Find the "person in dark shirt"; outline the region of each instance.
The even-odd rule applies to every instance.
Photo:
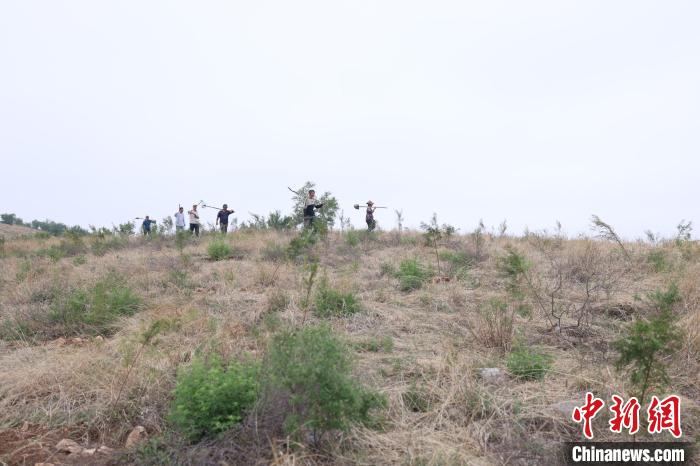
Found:
[[[228,210],[227,204],[223,204],[223,209],[219,211],[217,215],[216,224],[220,226],[220,231],[225,234],[227,233],[228,223],[228,218],[230,214],[234,213],[234,210]]]
[[[151,233],[151,225],[157,222],[155,220],[151,220],[148,215],[146,215],[143,221],[142,226],[142,231],[145,236],[149,236]]]
[[[368,229],[369,232],[373,231],[376,227],[376,222],[374,218],[374,214],[375,210],[373,200],[372,202],[371,200],[367,202],[366,215],[366,221]]]
[[[312,227],[315,217],[315,209],[319,209],[323,207],[323,203],[319,203],[315,196],[315,190],[311,189],[308,193],[308,197],[305,204],[304,213],[304,227],[308,228]]]

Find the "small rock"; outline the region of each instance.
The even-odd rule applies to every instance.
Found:
[[[102,445],[97,449],[97,453],[101,454],[110,455],[114,453],[116,451],[115,450],[111,448],[104,445]]]
[[[27,432],[29,428],[29,423],[26,421],[25,421],[22,426],[20,430],[22,431],[20,432]]]
[[[81,455],[90,456],[94,455],[96,453],[97,449],[95,448],[88,449],[86,448],[82,450]]]
[[[130,448],[139,443],[143,441],[147,438],[146,429],[142,426],[136,426],[131,432],[128,436],[125,443],[125,448]]]
[[[485,381],[491,383],[496,383],[503,382],[507,380],[507,375],[502,369],[498,368],[479,368],[479,374],[480,378]]]
[[[551,408],[561,414],[566,418],[571,418],[574,409],[582,404],[581,400],[566,400],[550,405]]]
[[[83,447],[82,447],[74,441],[69,439],[61,439],[55,447],[58,451],[71,454],[78,454],[83,451]]]
[[[103,337],[100,335],[99,335],[95,337],[94,340],[97,343],[102,343],[104,341],[104,337]]]
[[[54,464],[52,463],[35,463],[35,465],[33,466],[54,466]]]

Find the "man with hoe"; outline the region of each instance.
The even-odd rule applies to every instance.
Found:
[[[228,219],[230,214],[234,213],[234,210],[229,210],[227,204],[223,204],[223,208],[219,211],[217,215],[216,224],[220,226],[221,233],[226,234],[228,226]]]

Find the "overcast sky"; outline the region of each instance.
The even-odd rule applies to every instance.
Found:
[[[694,1],[379,1],[118,1],[0,0],[0,212],[14,212],[25,219],[48,218],[71,224],[109,225],[147,214],[159,219],[194,201],[232,205],[239,220],[276,209],[290,211],[289,187],[313,179],[320,190],[332,190],[358,227],[365,217],[351,206],[369,199],[403,211],[408,225],[416,226],[436,211],[439,219],[469,232],[482,218],[489,227],[507,219],[511,233],[552,227],[558,219],[569,234],[589,231],[590,214],[597,214],[629,238],[641,237],[646,229],[671,234],[681,218],[700,221],[700,2]],[[382,228],[395,225],[393,210],[376,215]]]

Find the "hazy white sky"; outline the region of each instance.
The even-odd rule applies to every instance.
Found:
[[[358,227],[365,220],[351,205],[369,199],[402,210],[411,227],[437,212],[440,220],[470,231],[482,217],[488,226],[507,219],[511,230],[551,228],[558,218],[570,234],[587,231],[591,213],[598,214],[628,237],[638,237],[646,228],[670,234],[681,218],[700,221],[700,1],[380,1],[118,1],[0,0],[0,212],[14,212],[26,219],[49,218],[68,223],[108,225],[148,214],[159,219],[200,198],[211,204],[228,202],[245,221],[249,214],[291,209],[287,186],[299,186],[308,179],[337,196]],[[394,226],[392,211],[376,215],[381,226]]]

